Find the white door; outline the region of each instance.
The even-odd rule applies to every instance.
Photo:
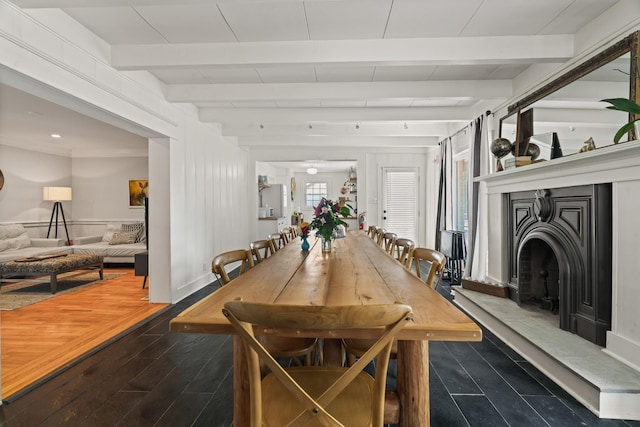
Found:
[[[399,238],[409,238],[418,244],[418,220],[419,216],[418,201],[418,195],[419,181],[418,168],[383,168],[383,220],[382,227],[389,231],[397,234]]]

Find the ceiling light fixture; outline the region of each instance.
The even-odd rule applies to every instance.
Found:
[[[50,136],[53,138],[61,138],[61,135],[60,134],[52,133]]]
[[[308,169],[307,167],[307,172],[309,175],[313,175],[317,174],[318,170],[317,168],[313,167],[309,167]]]

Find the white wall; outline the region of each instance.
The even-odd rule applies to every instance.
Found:
[[[5,179],[5,184],[0,194],[0,223],[7,223],[18,222],[25,223],[32,237],[45,237],[47,231],[40,226],[46,222],[47,227],[51,216],[53,202],[43,201],[43,186],[72,186],[72,162],[70,158],[37,152],[6,145],[0,145],[0,167]],[[67,220],[73,217],[73,202],[63,202],[63,207]]]
[[[148,159],[144,157],[122,158],[72,158],[33,151],[11,146],[0,145],[0,167],[3,171],[7,184],[0,193],[0,222],[20,222],[25,224],[30,235],[34,237],[45,237],[52,210],[52,202],[42,200],[42,187],[47,186],[68,186],[72,188],[73,200],[62,203],[71,239],[75,237],[102,233],[105,222],[117,222],[130,220],[139,221],[144,220],[144,209],[128,207],[128,179],[148,179]],[[60,224],[58,236],[65,232]]]

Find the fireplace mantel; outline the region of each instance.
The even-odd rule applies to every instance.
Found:
[[[638,309],[640,302],[639,272],[637,255],[640,251],[640,222],[637,218],[640,211],[640,141],[632,141],[597,149],[586,153],[579,153],[475,178],[480,184],[479,246],[482,250],[479,259],[485,270],[476,280],[507,286],[510,280],[508,230],[508,193],[551,190],[569,187],[611,183],[611,273],[611,329],[606,334],[606,345],[603,352],[623,362],[636,371],[640,373],[640,324],[638,320]],[[579,386],[569,369],[557,371],[552,377],[583,402],[588,402],[604,416],[640,420],[640,393],[608,393],[608,387],[598,390]],[[527,342],[517,334],[510,335],[511,342],[516,343],[518,351],[530,360],[536,360],[538,368],[553,365],[546,353],[533,342]],[[491,304],[478,309],[474,313],[496,328],[503,328],[490,312]]]
[[[613,145],[582,153],[578,153],[513,169],[503,171],[475,178],[476,182],[486,182],[487,194],[506,193],[517,191],[534,190],[540,188],[555,188],[576,185],[606,183],[635,180],[640,179],[640,141],[631,141]]]

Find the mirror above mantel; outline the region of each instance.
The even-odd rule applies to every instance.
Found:
[[[518,133],[517,127],[518,116],[525,112],[533,118],[531,134],[535,143],[541,147],[539,159],[550,160],[548,144],[551,140],[551,136],[555,131],[564,155],[577,154],[590,138],[597,148],[612,145],[615,132],[630,119],[625,113],[606,109],[609,104],[600,101],[604,98],[628,98],[640,102],[640,77],[638,73],[639,49],[638,44],[639,32],[636,32],[569,70],[556,79],[538,89],[509,106],[507,115],[500,120],[500,136],[515,143]],[[630,134],[629,139],[637,139],[636,135]]]

